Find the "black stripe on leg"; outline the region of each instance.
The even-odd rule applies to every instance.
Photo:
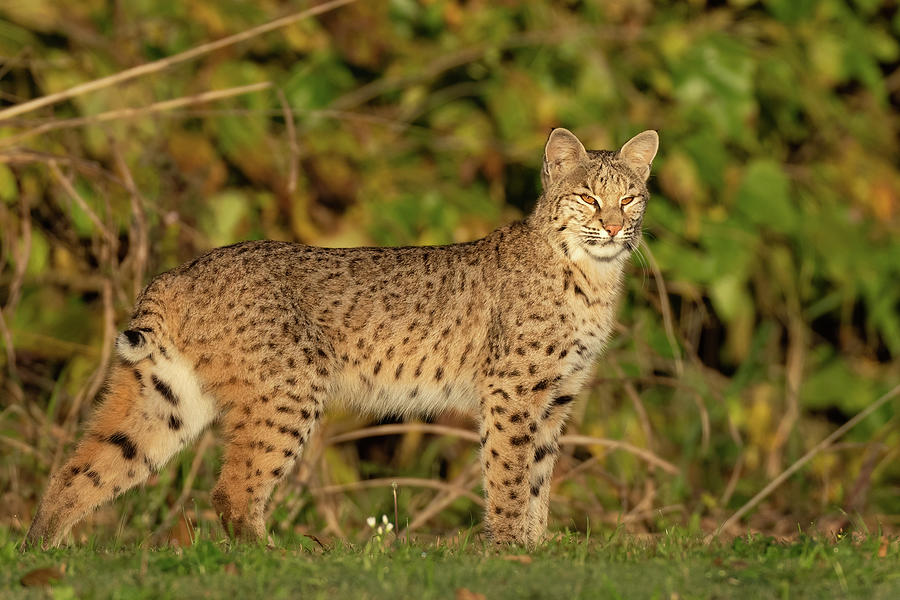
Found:
[[[534,457],[534,462],[539,462],[549,455],[553,454],[555,452],[555,448],[549,445],[545,445],[540,447],[536,449]]]
[[[557,406],[562,406],[571,402],[574,400],[574,397],[570,395],[564,395],[556,398],[552,401],[552,405]]]
[[[178,405],[178,398],[168,384],[162,381],[155,375],[151,375],[151,380],[155,389],[160,393],[166,401],[173,405]]]
[[[126,460],[131,460],[135,458],[137,451],[135,444],[125,433],[118,432],[106,438],[106,441],[111,444],[119,446],[123,456]]]

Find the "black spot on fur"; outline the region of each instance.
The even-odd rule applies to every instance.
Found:
[[[131,460],[135,458],[137,450],[134,443],[125,433],[118,432],[106,438],[107,442],[120,447],[123,457],[128,460]]]
[[[95,487],[101,487],[101,480],[100,475],[95,471],[91,470],[86,473],[86,475],[92,482]]]
[[[532,388],[532,391],[540,391],[546,389],[551,383],[549,379],[544,379],[535,384]]]
[[[515,446],[520,446],[525,444],[531,441],[532,437],[529,435],[522,435],[518,436],[514,436],[510,438],[510,443]]]
[[[172,414],[169,418],[168,423],[168,427],[173,431],[178,431],[182,425],[182,421],[176,415]]]

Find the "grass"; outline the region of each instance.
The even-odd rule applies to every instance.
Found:
[[[186,548],[107,547],[92,541],[80,547],[19,554],[14,535],[0,530],[0,598],[200,598],[228,596],[239,598],[411,598],[516,598],[810,598],[847,597],[874,600],[900,597],[900,542],[877,536],[831,540],[802,536],[792,543],[779,543],[768,537],[746,536],[725,544],[704,545],[701,537],[674,531],[652,541],[614,532],[600,539],[569,533],[529,554],[520,549],[491,550],[481,541],[464,535],[448,541],[385,544],[375,538],[361,547],[340,544],[324,548],[306,536],[281,542],[269,547],[230,544],[223,540],[202,538]],[[63,571],[61,578],[47,585],[22,586],[20,579],[44,567]],[[29,577],[42,582],[42,571]]]

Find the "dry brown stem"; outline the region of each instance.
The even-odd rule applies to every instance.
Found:
[[[684,368],[681,350],[676,337],[666,285],[660,268],[648,244],[642,242],[642,247],[645,251],[650,266],[657,284],[661,312],[666,336],[673,354],[676,368],[676,372],[679,377],[684,374]]]
[[[645,407],[636,389],[631,380],[627,378],[618,362],[611,361],[614,369],[620,379],[627,394],[632,402],[639,421],[648,447],[652,449],[655,445],[655,440],[649,418]]]
[[[414,518],[403,531],[398,533],[399,538],[408,532],[416,530],[440,513],[445,508],[463,494],[467,490],[476,485],[480,479],[480,467],[479,463],[473,463],[448,483],[454,489],[440,493],[434,497],[430,503],[416,513]]]
[[[112,246],[118,243],[113,235],[102,222],[96,213],[87,203],[76,190],[71,180],[63,174],[56,161],[51,160],[47,163],[53,175],[66,192],[87,215],[90,220],[104,239]]]
[[[161,536],[165,534],[174,522],[191,492],[196,478],[208,448],[212,443],[214,438],[212,432],[207,430],[202,436],[196,447],[195,454],[188,472],[183,484],[181,492],[176,501],[172,504],[167,513],[153,533],[152,537],[158,540]]]
[[[289,173],[286,188],[288,194],[292,195],[296,190],[298,180],[300,156],[300,150],[295,125],[294,114],[282,89],[276,90],[282,109],[286,127],[286,134],[290,153],[289,162]]]
[[[390,487],[394,482],[401,486],[429,488],[444,491],[450,491],[466,497],[480,506],[484,506],[484,500],[470,491],[446,482],[431,479],[404,477],[402,478],[378,478],[342,484],[329,485],[310,490],[313,494],[322,495],[380,487]]]
[[[405,423],[401,424],[390,424],[363,428],[330,437],[325,440],[326,446],[371,437],[417,432],[453,436],[475,442],[479,441],[478,434],[469,430],[442,425],[421,423]]]
[[[713,534],[707,537],[707,541],[716,538],[753,508],[792,475],[806,464],[814,457],[833,443],[854,427],[888,402],[900,394],[900,385],[897,385],[824,439],[786,469],[732,515],[721,524]]]
[[[416,431],[435,434],[456,436],[474,442],[480,441],[476,432],[459,428],[433,424],[412,423],[408,424],[391,424],[365,428],[337,435],[326,440],[327,445],[382,435],[391,435]],[[579,435],[565,435],[560,438],[559,443],[563,445],[598,445],[607,447],[614,450],[622,450],[637,456],[649,464],[657,466],[669,473],[676,474],[680,472],[679,468],[650,451],[622,441]]]
[[[134,67],[109,76],[83,83],[63,91],[38,98],[0,111],[0,121],[94,91],[108,87],[145,75],[163,70],[172,66],[250,39],[271,31],[288,26],[299,21],[324,13],[356,1],[357,0],[331,0],[308,9],[283,17],[224,38],[197,46],[191,49],[169,57]]]
[[[800,315],[793,315],[788,325],[788,344],[786,364],[785,398],[786,402],[786,410],[772,439],[767,461],[767,475],[772,478],[781,469],[783,449],[800,415],[799,400],[799,392],[802,380],[806,355],[807,339],[806,330]]]
[[[271,87],[270,81],[257,83],[201,93],[158,102],[142,107],[117,109],[89,116],[66,119],[52,120],[18,134],[0,140],[0,144],[4,146],[12,146],[25,140],[52,131],[98,124],[116,120],[137,118],[190,105],[199,104],[259,91]]]

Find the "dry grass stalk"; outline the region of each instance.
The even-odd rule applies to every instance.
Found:
[[[130,247],[129,256],[133,263],[132,301],[137,297],[143,286],[144,278],[149,258],[149,242],[148,229],[144,207],[145,202],[136,185],[132,175],[117,145],[113,143],[114,155],[118,171],[124,182],[126,188],[129,192],[133,222],[129,232]]]
[[[454,436],[473,442],[479,442],[479,436],[474,431],[444,425],[421,423],[403,423],[401,424],[392,424],[368,427],[333,436],[326,439],[325,444],[330,445],[372,437],[400,434],[412,432],[430,433],[432,434]]]
[[[480,506],[484,506],[484,499],[470,491],[446,482],[430,479],[405,477],[403,478],[377,478],[343,484],[329,485],[309,490],[315,495],[326,495],[344,492],[381,487],[391,487],[394,482],[401,486],[430,488],[442,491],[450,491],[466,497]]]
[[[399,535],[407,534],[418,529],[437,515],[449,505],[462,495],[463,490],[468,490],[479,483],[481,478],[480,464],[472,463],[468,468],[464,470],[449,483],[454,489],[437,494],[428,505],[416,512],[415,517]]]
[[[294,113],[291,109],[283,90],[279,88],[276,90],[282,109],[286,127],[286,134],[290,153],[288,181],[286,186],[286,190],[289,195],[293,195],[296,191],[299,176],[300,150],[295,126]]]
[[[620,365],[616,361],[611,361],[614,369],[620,379],[627,394],[632,402],[648,447],[652,449],[655,445],[655,440],[649,418],[645,407],[632,381],[626,377]]]
[[[819,453],[830,446],[837,440],[854,427],[888,402],[900,394],[900,384],[892,389],[855,416],[820,442],[780,474],[718,527],[714,533],[707,537],[707,541],[711,541],[735,523],[792,475],[806,464]]]
[[[87,203],[76,190],[71,180],[63,174],[56,161],[51,160],[47,164],[57,181],[63,188],[73,201],[74,200],[81,210],[86,213],[91,222],[106,241],[111,245],[117,244],[115,237],[106,227],[102,222],[96,213]]]
[[[787,407],[784,415],[780,421],[772,440],[767,460],[767,475],[772,477],[781,469],[783,449],[800,415],[799,398],[799,392],[802,381],[807,349],[807,335],[802,319],[799,314],[789,316],[788,333],[788,344],[786,366],[785,396]]]
[[[257,83],[218,90],[209,91],[154,103],[142,107],[117,109],[89,116],[66,119],[52,120],[30,129],[4,139],[0,141],[3,146],[12,146],[27,139],[53,131],[103,123],[125,119],[132,119],[196,104],[205,103],[263,90],[271,87],[271,82],[264,81]]]
[[[454,427],[433,424],[412,423],[408,424],[391,424],[365,428],[337,435],[326,440],[327,445],[383,435],[390,435],[417,431],[442,435],[450,435],[474,442],[480,441],[476,432]],[[581,435],[563,435],[559,441],[560,445],[598,445],[607,447],[614,450],[622,450],[637,456],[649,464],[660,467],[665,471],[675,475],[681,471],[670,462],[666,461],[650,451],[622,441]]]
[[[271,31],[288,26],[297,22],[332,10],[356,1],[357,0],[332,0],[313,7],[215,41],[203,44],[175,55],[128,69],[112,75],[80,84],[66,90],[31,100],[0,111],[0,121],[94,91],[108,87],[145,75],[164,70],[172,66],[250,39]]]
[[[191,492],[204,457],[208,448],[212,443],[214,438],[212,432],[207,430],[201,438],[195,449],[195,454],[187,475],[184,480],[181,492],[176,501],[172,504],[167,513],[151,536],[157,540],[167,532],[174,522]]]
[[[656,260],[652,252],[646,243],[642,243],[642,247],[646,253],[647,258],[655,279],[659,296],[660,308],[667,339],[673,354],[676,368],[676,372],[679,377],[683,376],[684,372],[684,368],[681,350],[676,337],[668,294],[664,278]]]
[[[636,456],[651,465],[659,467],[663,470],[671,474],[679,474],[680,470],[677,466],[661,458],[652,452],[642,448],[637,447],[627,442],[581,435],[570,435],[561,436],[559,441],[560,445],[598,445],[610,448],[612,450],[622,450]]]

